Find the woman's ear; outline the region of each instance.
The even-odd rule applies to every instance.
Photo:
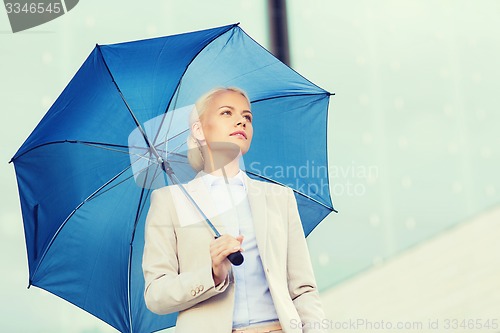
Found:
[[[205,137],[202,129],[201,122],[199,121],[195,121],[191,126],[191,130],[193,137],[197,139],[199,141],[205,141]]]

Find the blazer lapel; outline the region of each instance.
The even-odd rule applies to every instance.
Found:
[[[266,257],[266,249],[268,233],[267,205],[265,192],[265,188],[259,184],[259,182],[252,179],[245,174],[244,177],[247,188],[247,193],[251,211],[258,249],[263,263],[267,262]]]

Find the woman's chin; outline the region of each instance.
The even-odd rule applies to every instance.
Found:
[[[246,152],[249,148],[243,143],[239,144],[232,142],[214,142],[210,144],[210,149],[213,153],[218,152],[230,155],[237,155],[244,151]]]

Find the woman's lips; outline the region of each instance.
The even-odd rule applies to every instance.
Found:
[[[231,133],[230,136],[238,136],[242,138],[247,139],[246,133],[243,131],[238,131]]]

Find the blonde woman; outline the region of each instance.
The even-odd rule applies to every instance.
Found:
[[[237,88],[219,88],[211,91],[200,98],[190,119],[191,134],[188,139],[189,161],[199,175],[184,187],[223,236],[216,239],[204,220],[177,186],[164,187],[153,192],[146,223],[143,268],[145,280],[145,300],[148,308],[158,314],[178,313],[176,333],[208,332],[213,333],[246,332],[323,332],[324,316],[293,191],[284,187],[251,179],[240,168],[240,157],[250,149],[253,133],[251,106],[246,93]],[[244,251],[245,260],[241,266],[232,266],[226,256],[237,251]]]

